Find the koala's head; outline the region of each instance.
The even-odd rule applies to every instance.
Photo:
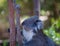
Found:
[[[30,18],[24,21],[23,20],[22,27],[23,28],[22,33],[23,37],[28,41],[32,40],[33,36],[35,36],[37,32],[41,29],[43,29],[43,25],[42,21],[37,18],[37,16],[34,16]],[[34,17],[36,18],[33,18]]]

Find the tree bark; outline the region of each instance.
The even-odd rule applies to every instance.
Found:
[[[8,0],[9,12],[9,18],[10,30],[10,46],[16,46],[16,36],[15,38],[16,34],[15,29],[14,16],[14,11],[13,0]]]
[[[17,36],[18,46],[22,46],[22,37],[20,31],[21,33],[20,22],[20,6],[18,5],[16,5],[16,22],[17,32]]]
[[[33,0],[34,4],[34,15],[36,15],[40,16],[40,0]]]

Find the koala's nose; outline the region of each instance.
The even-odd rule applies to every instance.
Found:
[[[23,31],[21,31],[21,35],[23,36]]]

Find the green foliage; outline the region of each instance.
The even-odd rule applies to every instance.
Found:
[[[3,40],[3,46],[7,46],[7,41],[5,40]]]
[[[46,11],[45,10],[41,10],[41,12],[40,12],[42,16],[45,16],[46,15]]]
[[[47,34],[45,35],[47,35],[51,38],[58,44],[60,44],[60,33],[55,32],[57,31],[57,28],[59,28],[60,30],[59,26],[60,28],[60,19],[56,20],[52,19],[52,26],[48,29],[43,31]],[[59,29],[58,32],[60,31]]]

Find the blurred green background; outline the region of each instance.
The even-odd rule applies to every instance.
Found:
[[[41,16],[40,14],[41,17],[40,18],[44,23],[44,33],[54,40],[59,46],[60,44],[60,0],[40,0],[41,8],[41,12],[40,10]],[[9,34],[7,30],[8,27],[9,29],[9,24],[8,20],[9,22],[8,14],[9,16],[8,4],[7,0],[0,0],[0,40],[3,40],[4,42],[3,41],[4,45],[5,46],[6,41],[4,40],[7,40],[9,38]],[[21,7],[21,14],[20,12],[21,18],[21,22],[31,16],[33,16],[33,12],[34,8],[33,4],[33,0],[16,0],[16,3],[20,5]]]

